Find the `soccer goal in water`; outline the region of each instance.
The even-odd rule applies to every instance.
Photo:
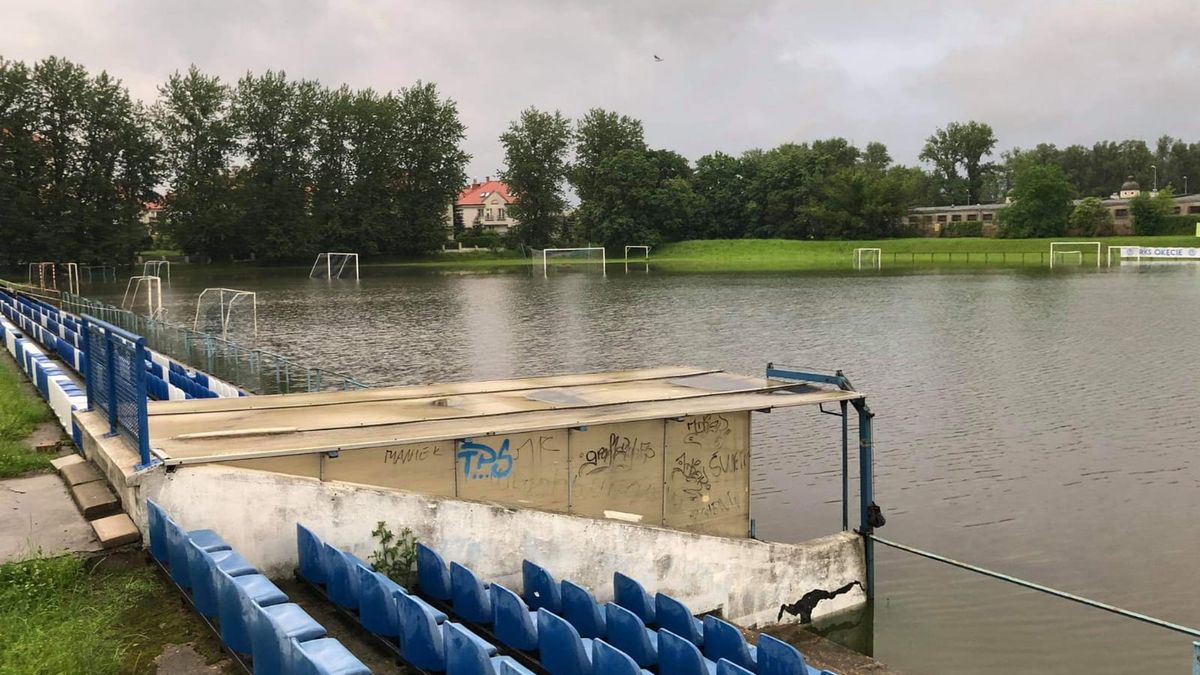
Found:
[[[352,262],[354,278],[359,281],[359,258],[357,253],[341,252],[325,252],[318,255],[310,272],[309,278],[340,279]]]
[[[643,253],[642,258],[644,260],[648,260],[650,249],[651,247],[647,245],[624,245],[624,259],[629,260],[630,251],[640,251]]]
[[[853,264],[855,269],[864,269],[864,267],[879,269],[882,267],[882,252],[880,248],[855,248],[853,254]]]
[[[1050,242],[1050,265],[1052,269],[1056,265],[1073,264],[1081,266],[1084,264],[1085,250],[1094,249],[1097,268],[1101,267],[1101,242],[1095,241],[1078,241],[1074,242]]]
[[[209,332],[208,328],[215,318],[219,324],[222,338],[227,338],[229,330],[239,316],[246,317],[240,323],[244,323],[249,320],[254,336],[257,336],[257,301],[255,292],[238,289],[217,287],[204,289],[198,298],[193,330],[199,332]],[[235,316],[234,309],[244,310]]]
[[[533,249],[532,261],[536,264],[540,262],[543,269],[544,276],[548,276],[549,266],[553,263],[565,264],[584,263],[594,263],[599,262],[602,272],[606,271],[606,253],[604,247],[578,247],[576,248],[559,248]]]

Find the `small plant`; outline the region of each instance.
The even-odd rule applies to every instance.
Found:
[[[414,571],[416,559],[416,541],[411,529],[405,527],[397,533],[392,532],[384,521],[379,521],[371,535],[380,541],[375,551],[369,556],[368,560],[374,568],[402,586],[411,587],[414,580]]]

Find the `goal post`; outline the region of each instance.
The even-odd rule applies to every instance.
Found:
[[[310,271],[309,278],[340,279],[352,261],[353,265],[354,277],[356,281],[360,280],[359,269],[359,257],[357,253],[349,252],[323,252],[318,255]]]
[[[549,248],[537,250],[533,258],[535,263],[540,256],[543,269],[544,276],[548,276],[549,259],[556,257],[585,258],[590,261],[594,252],[599,252],[601,267],[602,271],[606,273],[606,251],[604,247],[575,247],[571,248]]]
[[[639,250],[643,252],[643,259],[648,260],[651,246],[645,245],[624,245],[624,259],[629,260],[629,254],[631,250]]]
[[[237,289],[218,287],[204,289],[198,297],[193,330],[201,333],[201,315],[203,309],[206,320],[210,310],[214,308],[219,312],[222,338],[227,338],[228,329],[233,317],[233,311],[237,305],[244,306],[248,303],[251,311],[253,334],[257,338],[257,299],[256,292]],[[207,295],[210,305],[205,306],[204,302]]]
[[[861,248],[855,248],[853,254],[853,263],[855,269],[863,269],[864,261],[876,269],[882,269],[882,252],[881,248],[871,247],[865,247]],[[872,265],[870,260],[874,260]]]
[[[1061,256],[1064,261],[1071,255],[1078,255],[1078,265],[1084,265],[1085,250],[1094,249],[1097,269],[1102,266],[1102,243],[1097,241],[1064,241],[1064,242],[1050,242],[1050,268],[1055,267],[1056,256]]]

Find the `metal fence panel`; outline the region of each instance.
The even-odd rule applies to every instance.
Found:
[[[89,408],[98,410],[107,417],[110,435],[123,434],[132,440],[138,449],[140,462],[136,469],[146,468],[153,463],[150,454],[147,407],[145,338],[89,315],[82,315],[86,364],[86,382]]]

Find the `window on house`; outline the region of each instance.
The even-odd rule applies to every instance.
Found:
[[[489,221],[493,219],[492,215],[492,211],[490,208],[485,210],[485,219]]]
[[[956,215],[952,215],[951,220],[953,222],[961,222],[962,220],[962,216],[958,214],[954,214]]]
[[[927,224],[929,224],[933,222],[933,216],[929,215],[925,215],[924,217],[923,215],[923,222]]]
[[[1173,213],[1177,215],[1181,213],[1181,209],[1178,205],[1173,208]]]
[[[498,219],[503,221],[506,217],[506,211],[503,207],[498,210]]]
[[[1200,213],[1200,205],[1196,205],[1198,206],[1189,206],[1188,214],[1195,214]]]
[[[947,222],[947,216],[943,214],[937,216],[937,222],[939,223],[943,223]]]
[[[994,214],[990,212],[986,212],[982,214],[982,221],[986,222],[988,221],[992,221],[993,219]]]
[[[1115,217],[1120,218],[1128,217],[1128,209],[1123,209],[1117,208],[1114,213]]]

